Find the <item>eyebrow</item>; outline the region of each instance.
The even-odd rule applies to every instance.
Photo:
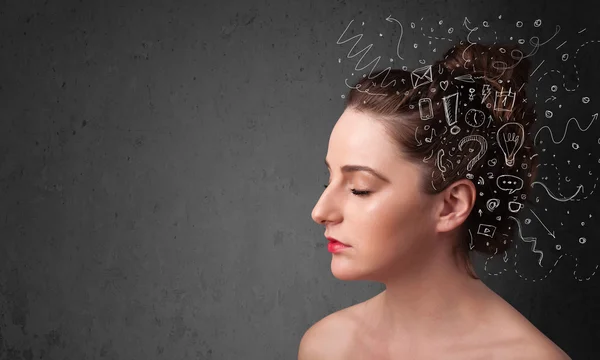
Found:
[[[386,177],[382,175],[378,172],[371,168],[367,166],[359,165],[345,165],[341,167],[341,171],[345,173],[349,173],[353,172],[362,171],[368,172],[382,180],[389,183],[390,182]],[[330,168],[330,166],[326,159],[325,158],[325,163],[328,168]]]

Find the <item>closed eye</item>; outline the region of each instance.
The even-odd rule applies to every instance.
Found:
[[[371,193],[371,191],[363,190],[351,189],[352,193],[357,196],[366,196]],[[324,187],[327,188],[328,186],[328,184],[325,184]]]

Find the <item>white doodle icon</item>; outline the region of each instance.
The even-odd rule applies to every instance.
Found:
[[[510,87],[508,91],[501,90],[500,92],[496,91],[495,99],[494,104],[494,110],[497,111],[512,112],[516,97],[514,91],[513,93]]]
[[[504,174],[506,175],[501,175],[497,177],[496,182],[497,187],[501,190],[505,191],[509,191],[509,194],[512,194],[518,190],[522,189],[524,184],[523,180],[517,176]]]
[[[442,81],[440,81],[440,88],[445,91],[447,88],[449,84],[450,83],[446,80]]]
[[[491,87],[489,84],[485,84],[483,85],[482,94],[482,103],[481,101],[482,105],[485,101],[490,95],[492,90],[491,91]]]
[[[421,98],[418,103],[420,115],[421,120],[428,120],[433,118],[434,117],[431,99],[427,98]]]
[[[486,224],[479,224],[477,234],[485,236],[492,238],[494,235],[496,228],[495,226]]]
[[[437,154],[435,162],[438,168],[441,172],[445,172],[447,170],[446,167],[444,167],[442,163],[443,161],[442,159],[444,155],[444,150],[442,149],[440,149]]]
[[[495,198],[491,198],[493,199],[489,199],[486,203],[486,206],[489,211],[492,212],[500,205],[500,200]]]
[[[472,74],[467,74],[465,75],[461,75],[454,78],[456,80],[465,82],[474,83],[475,82],[473,78]]]
[[[483,136],[479,135],[469,135],[460,140],[458,146],[459,150],[462,150],[462,146],[467,142],[474,141],[480,143],[480,150],[478,154],[470,160],[467,166],[467,171],[471,171],[476,162],[480,160],[485,154],[487,150],[487,141]]]
[[[435,129],[432,128],[431,130],[431,134],[430,136],[425,138],[425,142],[430,143],[431,143],[432,140],[435,135],[436,134]]]
[[[475,128],[477,128],[481,126],[485,123],[486,118],[484,113],[480,110],[474,109],[469,109],[465,115],[465,122],[469,125]]]
[[[427,66],[416,69],[411,72],[411,79],[413,87],[414,88],[431,83],[433,81],[432,70],[431,64]]]
[[[522,125],[514,122],[504,124],[498,131],[496,135],[497,141],[505,157],[505,162],[507,166],[512,167],[514,164],[516,154],[520,149],[524,141],[524,129]]]
[[[510,201],[508,205],[508,207],[511,212],[516,213],[520,211],[524,206],[522,203],[514,201]]]
[[[474,100],[475,96],[475,90],[474,88],[470,88],[469,91],[469,100],[472,101]]]
[[[459,96],[458,92],[444,97],[443,96],[443,101],[446,119],[449,126],[453,126],[457,121],[457,115],[459,102],[458,98]]]

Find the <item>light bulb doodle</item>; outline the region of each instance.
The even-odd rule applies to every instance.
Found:
[[[517,153],[523,145],[525,134],[523,125],[515,122],[510,122],[505,124],[498,130],[496,135],[497,141],[505,157],[505,162],[507,166],[512,167],[514,164],[516,152]]]

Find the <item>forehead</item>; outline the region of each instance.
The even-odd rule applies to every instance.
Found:
[[[368,114],[355,111],[347,108],[336,123],[330,136],[328,154],[327,158],[330,164],[335,163],[342,165],[350,162],[364,165],[381,167],[381,169],[401,160],[398,148],[386,132],[382,123]]]

